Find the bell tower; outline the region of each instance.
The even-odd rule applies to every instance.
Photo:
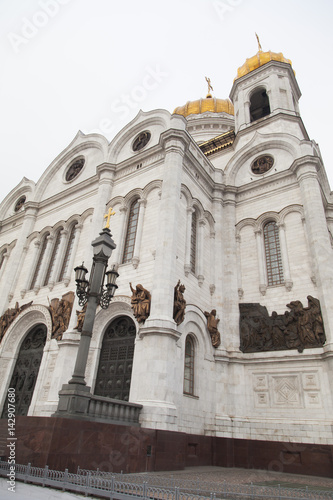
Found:
[[[263,52],[258,39],[258,51],[256,55],[250,58],[239,68],[230,93],[230,98],[234,105],[235,117],[235,132],[242,130],[266,117],[281,113],[295,116],[299,116],[299,108],[298,103],[301,93],[293,71],[291,61],[285,58],[282,53],[267,52]]]

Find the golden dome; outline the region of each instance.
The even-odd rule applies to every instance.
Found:
[[[237,71],[237,75],[235,79],[237,79],[247,74],[270,61],[277,61],[287,63],[292,65],[291,60],[285,58],[282,53],[275,53],[270,51],[264,52],[259,50],[256,55],[246,60],[246,61]]]
[[[186,117],[192,114],[201,114],[207,112],[219,113],[224,112],[231,115],[234,115],[234,109],[233,105],[229,99],[218,99],[208,94],[206,98],[202,98],[198,100],[193,101],[189,101],[183,106],[179,106],[174,110],[173,114],[177,114]]]

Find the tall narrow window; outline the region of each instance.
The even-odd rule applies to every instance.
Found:
[[[263,232],[264,234],[264,240],[266,260],[268,286],[283,284],[284,280],[280,245],[279,236],[279,230],[277,226],[276,222],[272,221],[265,224]]]
[[[45,286],[49,283],[55,264],[57,255],[59,251],[60,244],[61,238],[61,232],[62,228],[60,229],[59,229],[56,236],[54,245],[52,253],[47,272],[45,278],[44,282],[44,286]]]
[[[74,244],[76,233],[75,223],[72,227],[67,244],[65,255],[64,257],[62,266],[59,277],[59,281],[62,281],[66,276]]]
[[[269,99],[267,95],[266,90],[261,89],[253,93],[250,100],[250,118],[251,122],[255,121],[261,118],[270,114],[270,108]]]
[[[184,374],[184,393],[187,394],[194,395],[194,344],[193,340],[189,334],[186,338],[185,347],[185,351]]]
[[[139,208],[139,203],[136,199],[132,204],[130,208],[129,218],[128,221],[126,237],[123,256],[122,263],[130,262],[133,257],[138,222]]]
[[[196,260],[197,240],[197,215],[195,211],[192,213],[191,228],[191,236],[190,257],[190,266],[191,270],[195,275],[196,267]]]
[[[34,273],[30,287],[30,289],[33,289],[36,285],[41,269],[41,267],[46,250],[48,239],[49,233],[46,233],[41,243],[40,251]]]

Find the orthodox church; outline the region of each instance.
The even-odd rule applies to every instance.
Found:
[[[91,245],[108,222],[116,245],[109,259],[109,267],[119,273],[116,292],[108,307],[97,307],[85,370],[90,402],[73,423],[126,426],[145,432],[147,458],[163,448],[149,442],[149,432],[164,432],[164,436],[183,436],[182,464],[224,464],[221,451],[233,448],[233,457],[248,455],[248,462],[229,460],[227,464],[307,472],[311,459],[325,474],[332,474],[332,434],[333,394],[331,380],[333,357],[333,201],[318,144],[309,138],[298,108],[301,94],[291,61],[279,53],[260,50],[239,67],[227,100],[213,97],[209,78],[207,96],[175,108],[174,113],[161,109],[140,113],[109,142],[103,135],[78,133],[68,147],[57,156],[36,184],[26,178],[0,203],[0,320],[1,430],[5,429],[8,389],[15,391],[17,421],[47,424],[63,418],[70,425],[67,408],[59,403],[59,394],[72,377],[86,311],[76,294],[74,267],[91,268],[93,249]],[[247,450],[262,450],[260,464]],[[29,445],[23,439],[27,457]]]

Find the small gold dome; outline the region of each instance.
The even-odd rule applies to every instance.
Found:
[[[277,61],[287,63],[292,65],[291,60],[285,58],[282,53],[275,53],[270,51],[264,52],[259,50],[256,55],[246,60],[246,61],[237,71],[237,75],[235,80],[247,74],[270,61]]]
[[[208,94],[206,98],[202,98],[198,100],[193,101],[189,101],[183,106],[179,106],[174,110],[173,114],[177,114],[186,117],[192,114],[201,114],[207,112],[219,113],[224,112],[231,115],[234,115],[234,109],[233,105],[229,99],[218,99]]]

